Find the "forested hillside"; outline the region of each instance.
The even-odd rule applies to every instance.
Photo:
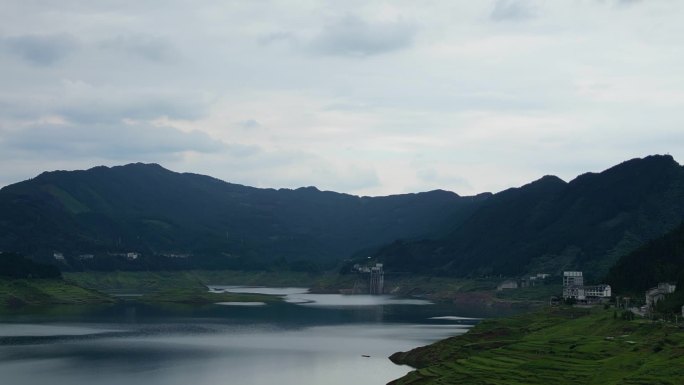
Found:
[[[514,275],[530,272],[558,273],[563,269],[582,269],[590,277],[601,278],[619,257],[672,229],[684,219],[684,169],[669,156],[651,156],[646,158],[630,160],[600,173],[584,174],[567,183],[555,177],[547,176],[519,188],[513,188],[496,194],[485,202],[467,219],[442,238],[413,241],[397,241],[371,254],[394,269],[457,275]]]
[[[684,289],[684,223],[662,237],[651,241],[629,254],[621,258],[610,270],[607,280],[613,287],[616,292],[641,294],[646,290],[655,286],[660,282],[666,282],[677,283],[680,289]]]

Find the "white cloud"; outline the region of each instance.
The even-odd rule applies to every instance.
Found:
[[[166,158],[188,152],[210,153],[219,152],[241,155],[252,152],[242,146],[230,146],[215,140],[200,131],[183,132],[172,128],[155,127],[143,124],[122,123],[113,125],[105,124],[82,125],[60,124],[38,124],[4,133],[0,148],[4,148],[4,152],[14,151],[14,153],[39,154],[43,157],[72,158],[88,159],[94,155],[100,158],[124,160]]]
[[[154,62],[172,62],[178,59],[180,55],[171,42],[167,39],[155,36],[141,35],[121,35],[114,37],[105,39],[98,43],[98,47],[105,50],[114,50],[121,51],[140,58]]]
[[[516,21],[529,19],[537,16],[537,8],[528,0],[497,0],[490,15],[493,20],[498,21],[507,21],[514,20]]]
[[[415,2],[404,0],[297,2],[278,0],[247,2],[110,2],[62,1],[58,7],[41,2],[6,0],[0,17],[0,159],[0,185],[27,178],[52,167],[79,168],[133,161],[156,161],[178,170],[209,174],[231,181],[268,187],[309,185],[361,194],[383,194],[443,188],[469,194],[521,185],[546,174],[557,174],[566,180],[586,171],[598,171],[627,158],[667,152],[684,161],[684,141],[678,140],[684,120],[680,112],[684,98],[682,37],[684,4],[668,1],[623,1],[543,2],[534,0],[444,1]]]
[[[39,66],[49,66],[63,59],[77,49],[79,45],[79,41],[70,34],[61,34],[39,35],[23,35],[9,36],[2,39],[2,43],[7,51],[20,57],[30,63]]]
[[[416,32],[415,26],[404,22],[398,21],[387,22],[383,21],[371,23],[357,17],[346,16],[324,27],[314,38],[310,43],[310,48],[315,52],[324,54],[348,56],[366,56],[375,55],[407,48],[411,43]]]

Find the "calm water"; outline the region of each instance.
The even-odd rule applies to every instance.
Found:
[[[216,286],[213,291],[267,292],[286,295],[286,303],[271,304],[251,303],[246,306],[228,303],[197,307],[179,306],[152,306],[129,302],[103,307],[59,307],[31,313],[0,315],[0,383],[16,385],[117,384],[144,384],[148,385],[177,384],[291,385],[384,384],[407,373],[410,368],[392,364],[387,358],[393,352],[410,349],[445,337],[462,333],[478,321],[472,317],[493,315],[477,309],[432,304],[419,300],[405,300],[374,296],[312,295],[301,289],[263,289]]]

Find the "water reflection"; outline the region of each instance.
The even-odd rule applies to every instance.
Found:
[[[295,330],[283,330],[276,327],[256,327],[242,330],[214,328],[193,333],[152,330],[141,331],[137,334],[106,335],[102,338],[52,341],[41,346],[9,345],[0,349],[0,374],[12,384],[35,384],[49,382],[60,384],[94,382],[101,384],[119,384],[123,382],[158,384],[211,384],[218,383],[241,384],[347,384],[351,382],[366,384],[382,384],[405,373],[407,369],[393,365],[386,358],[390,353],[454,334],[457,330],[438,329],[405,325],[356,324],[350,325],[311,327]],[[28,370],[27,363],[33,368]]]
[[[410,368],[393,365],[387,358],[393,352],[408,349],[463,332],[478,321],[469,317],[480,315],[461,311],[451,305],[409,301],[388,297],[315,295],[298,288],[279,289],[278,293],[262,288],[265,293],[305,299],[306,303],[278,303],[256,306],[209,305],[205,306],[159,306],[130,302],[78,311],[30,313],[3,316],[0,323],[0,377],[2,384],[24,385],[49,383],[53,385],[94,383],[109,385],[122,383],[156,385],[178,384],[293,385],[383,384],[406,373]],[[213,290],[227,290],[227,287],[214,287]],[[255,290],[234,287],[230,290]]]
[[[283,296],[285,301],[289,303],[311,306],[338,307],[357,306],[407,305],[431,305],[432,302],[420,299],[400,298],[388,295],[353,295],[331,294],[311,294],[307,288],[276,288],[249,286],[229,286],[211,285],[208,289],[213,292],[252,293],[261,294],[278,295]]]

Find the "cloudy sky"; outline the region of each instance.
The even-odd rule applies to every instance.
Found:
[[[672,0],[536,0],[315,1],[311,0],[177,1],[2,0],[0,7],[0,186],[27,179],[45,170],[78,169],[135,162],[155,162],[173,170],[208,174],[228,181],[262,187],[293,187],[313,185],[323,189],[373,196],[444,188],[464,195],[521,185],[549,173],[568,180],[585,171],[600,171],[626,159],[667,152],[684,164],[684,1]]]

